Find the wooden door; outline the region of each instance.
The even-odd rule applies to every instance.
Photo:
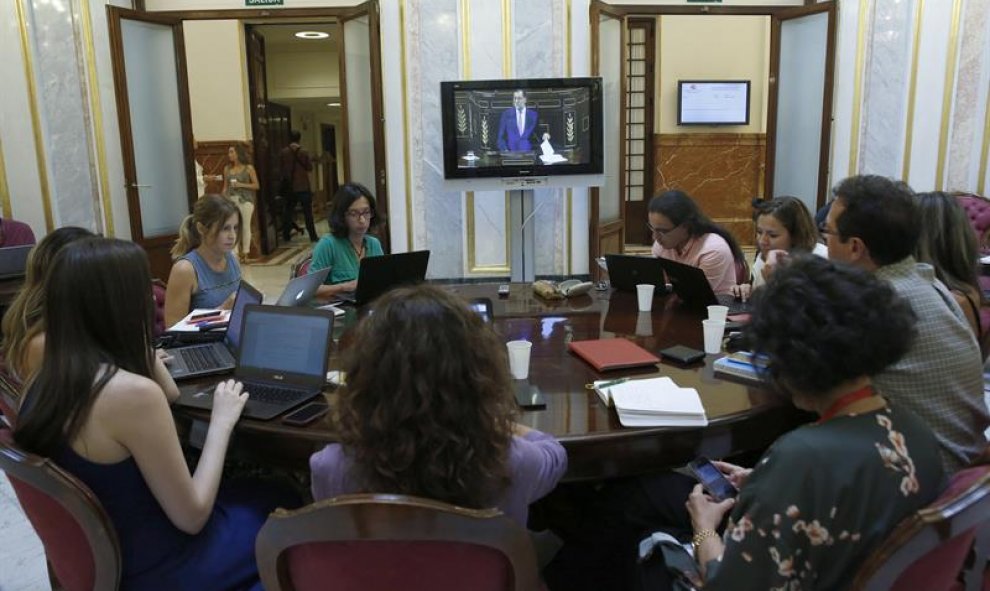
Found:
[[[131,239],[146,250],[153,277],[168,278],[172,263],[169,252],[178,236],[178,229],[197,197],[187,79],[181,21],[170,17],[108,6],[108,23],[123,163]]]
[[[273,168],[272,163],[282,145],[273,146],[269,140],[269,122],[265,60],[265,38],[250,25],[245,25],[246,31],[249,107],[253,142],[252,149],[252,158],[257,174],[260,187],[257,193],[254,220],[256,231],[251,233],[258,238],[258,246],[262,254],[269,254],[275,249],[279,230],[276,226],[278,219],[275,200],[279,178],[278,167]]]

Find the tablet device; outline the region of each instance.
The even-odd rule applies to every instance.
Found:
[[[664,349],[659,352],[663,360],[672,360],[681,364],[690,364],[704,359],[706,354],[702,351],[681,345],[676,345],[671,347]]]

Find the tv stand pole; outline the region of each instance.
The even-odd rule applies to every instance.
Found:
[[[534,210],[534,191],[530,189],[509,190],[510,224],[511,282],[525,282],[532,283],[535,279],[535,219],[530,217]]]

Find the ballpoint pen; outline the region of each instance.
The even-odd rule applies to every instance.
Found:
[[[618,378],[620,379],[611,380],[597,385],[596,387],[599,389],[606,388],[623,383],[629,380],[629,378]]]

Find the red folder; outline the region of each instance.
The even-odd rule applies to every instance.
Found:
[[[572,341],[569,345],[569,349],[594,367],[599,372],[617,369],[653,365],[659,363],[659,358],[636,344],[624,338],[603,339]]]

